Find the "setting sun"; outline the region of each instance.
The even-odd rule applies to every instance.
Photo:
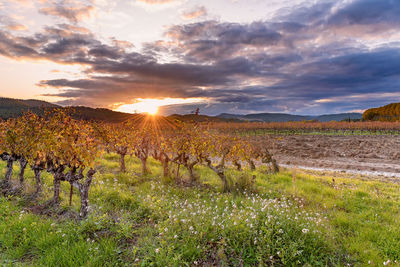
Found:
[[[204,100],[200,98],[193,98],[189,99],[181,98],[174,98],[152,99],[148,99],[138,98],[136,103],[130,104],[126,104],[122,105],[115,109],[115,111],[130,113],[147,113],[151,115],[156,115],[158,112],[160,107],[163,106],[177,104],[181,104],[198,103]]]

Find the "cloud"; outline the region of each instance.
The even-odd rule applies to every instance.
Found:
[[[131,2],[134,6],[143,8],[144,9],[148,12],[152,13],[153,12],[157,12],[161,10],[174,8],[179,6],[188,0],[136,0],[132,2]]]
[[[282,35],[278,32],[270,28],[266,23],[260,22],[256,22],[249,24],[227,23],[220,23],[217,21],[204,21],[202,22],[194,23],[183,25],[177,25],[172,27],[167,31],[166,36],[174,40],[170,43],[176,47],[167,48],[177,55],[184,55],[187,61],[214,61],[223,58],[230,57],[233,55],[239,55],[245,50],[253,49],[259,47],[267,47],[276,45],[282,40]]]
[[[398,15],[400,12],[400,2],[391,0],[356,0],[350,1],[344,0],[334,1],[328,0],[326,1],[320,1],[314,4],[304,3],[297,6],[292,9],[283,9],[278,11],[274,20],[296,23],[308,26],[309,31],[318,30],[322,34],[333,34],[354,38],[355,36],[359,37],[370,36],[374,38],[381,36],[386,33],[384,32],[398,30],[400,25],[400,18]]]
[[[387,41],[386,36],[398,30],[399,22],[395,15],[399,5],[394,1],[357,0],[353,1],[319,2],[313,5],[303,5],[284,10],[271,21],[257,21],[250,23],[236,23],[213,20],[171,26],[165,33],[164,39],[144,44],[143,50],[139,50],[129,42],[112,39],[108,42],[99,39],[89,30],[74,24],[59,24],[30,35],[24,35],[0,28],[0,54],[13,59],[40,59],[65,64],[78,64],[85,68],[80,79],[55,79],[38,81],[38,86],[58,89],[52,96],[64,97],[63,104],[82,104],[102,107],[124,102],[128,104],[136,98],[156,97],[201,98],[209,99],[209,103],[165,107],[165,112],[188,111],[198,106],[207,114],[217,114],[222,112],[241,113],[258,112],[329,113],[360,109],[390,100],[390,96],[400,91],[400,44]],[[367,35],[375,36],[374,45],[362,42]],[[381,12],[363,11],[362,3]],[[359,35],[351,34],[355,27],[359,27]],[[358,95],[368,95],[373,99],[356,97]],[[385,30],[385,38],[381,31],[374,31],[378,28]],[[379,98],[375,95],[388,96]]]
[[[338,25],[351,25],[355,24],[362,25],[369,25],[383,23],[392,25],[400,25],[400,2],[391,0],[357,0],[352,2],[348,5],[344,7],[333,12],[333,14],[329,16],[327,20],[329,24]]]
[[[173,2],[176,0],[137,0],[137,2],[139,2],[152,5],[168,4]]]
[[[12,31],[23,31],[27,30],[27,27],[14,19],[10,17],[5,14],[2,14],[0,11],[0,26],[2,26],[6,28],[7,30]]]
[[[193,9],[185,11],[182,13],[182,17],[185,19],[189,20],[205,16],[207,15],[207,11],[205,7],[204,6],[200,6]]]
[[[73,0],[63,0],[61,1],[54,1],[48,2],[46,6],[39,9],[39,12],[43,14],[52,16],[58,18],[62,18],[67,20],[73,23],[76,23],[86,18],[90,18],[95,9],[94,5],[90,4],[83,4],[82,2]]]

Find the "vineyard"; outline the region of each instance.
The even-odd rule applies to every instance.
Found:
[[[267,122],[269,123],[261,122],[249,122],[237,123],[215,122],[209,124],[209,127],[216,130],[221,133],[227,133],[241,136],[254,135],[277,134],[283,134],[290,135],[294,134],[325,135],[400,135],[400,122],[365,121],[361,122]]]
[[[30,166],[35,173],[36,191],[38,196],[42,189],[41,174],[44,170],[52,174],[54,190],[51,204],[59,205],[60,184],[63,180],[71,185],[71,196],[75,187],[78,191],[81,198],[81,205],[80,216],[85,217],[88,211],[89,191],[96,169],[94,160],[105,152],[114,152],[120,156],[120,172],[126,172],[125,157],[132,154],[142,162],[142,175],[148,174],[147,161],[150,156],[162,163],[164,177],[170,176],[171,165],[176,166],[176,179],[180,179],[179,170],[181,166],[185,167],[189,173],[189,183],[194,184],[198,179],[193,168],[198,164],[202,164],[208,167],[220,177],[222,183],[223,191],[228,191],[229,187],[225,172],[229,164],[234,165],[240,171],[245,163],[255,170],[255,162],[259,161],[264,164],[272,164],[273,171],[278,171],[278,166],[266,148],[261,142],[253,143],[240,139],[220,134],[213,134],[195,125],[189,125],[160,121],[154,118],[148,117],[141,121],[130,121],[118,124],[92,123],[72,119],[65,111],[55,110],[41,117],[33,113],[28,113],[16,119],[10,119],[0,125],[1,135],[0,139],[1,159],[7,162],[7,171],[1,186],[4,196],[24,188],[24,174],[26,166]],[[20,166],[19,179],[19,188],[13,188],[11,180],[14,162],[19,162]]]
[[[311,175],[297,170],[286,171],[278,166],[276,153],[302,154],[287,146],[281,136],[263,135],[248,136],[249,132],[280,124],[236,123],[184,123],[151,116],[120,123],[103,123],[75,120],[65,111],[55,110],[40,116],[30,113],[0,123],[1,169],[5,171],[1,183],[0,212],[0,262],[7,266],[250,266],[258,265],[279,266],[309,265],[314,266],[353,266],[395,264],[400,260],[400,235],[398,226],[400,197],[398,184],[373,180],[365,181],[355,177],[349,178]],[[353,144],[351,139],[343,147]],[[295,137],[293,142],[303,142]]]

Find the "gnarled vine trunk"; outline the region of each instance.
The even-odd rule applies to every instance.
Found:
[[[165,160],[162,161],[163,171],[163,176],[164,178],[169,176],[170,172],[169,171],[169,164],[168,160],[163,159]]]
[[[2,188],[5,190],[9,190],[11,187],[11,180],[12,176],[14,159],[11,155],[5,154],[4,154],[1,156],[3,160],[7,161],[7,166],[6,170],[5,177],[2,183]]]
[[[222,188],[223,192],[227,192],[228,190],[228,184],[224,169],[224,168],[221,164],[217,166],[216,167],[212,165],[211,160],[207,161],[207,166],[216,173],[219,178],[221,179],[222,183]],[[223,162],[225,161],[220,161]]]
[[[180,169],[180,164],[177,164],[176,175],[176,179],[180,179],[180,173],[179,175]]]
[[[41,193],[42,191],[41,173],[41,169],[39,168],[33,167],[34,175],[35,176],[36,188],[35,194],[37,195]]]
[[[28,163],[28,161],[24,158],[26,157],[21,157],[19,160],[20,165],[19,180],[20,186],[23,186],[24,182],[24,175],[26,167]]]
[[[251,160],[248,160],[248,165],[249,163],[250,168],[252,171],[256,169],[256,167],[253,161],[254,160],[249,159]]]
[[[235,161],[234,164],[235,165],[237,170],[240,171],[242,170],[242,165],[239,163],[241,162]]]
[[[184,165],[188,171],[189,173],[190,182],[193,183],[195,183],[196,182],[198,177],[196,175],[194,170],[194,166],[198,163],[196,162],[192,162],[194,163],[189,163]]]
[[[51,171],[53,174],[53,186],[54,184],[53,192],[53,196],[52,203],[56,205],[58,205],[60,201],[60,191],[61,181],[65,180],[64,174],[65,166],[62,165]]]
[[[271,164],[272,162],[272,169],[273,173],[278,173],[280,171],[279,166],[274,158],[273,160],[272,158]]]
[[[61,181],[60,179],[54,178],[53,183],[54,188],[53,189],[53,194],[52,203],[55,204],[59,204],[60,199],[59,197],[60,193],[60,189]]]
[[[142,165],[142,175],[145,175],[149,173],[147,166],[147,157],[142,157],[140,158]]]
[[[84,183],[81,183],[77,181],[76,182],[78,186],[80,192],[81,204],[80,212],[79,216],[83,218],[87,216],[89,207],[89,191],[91,183],[92,183],[93,177],[96,172],[94,169],[90,169],[87,174]]]
[[[120,171],[122,172],[126,172],[126,168],[125,159],[126,154],[120,154]]]

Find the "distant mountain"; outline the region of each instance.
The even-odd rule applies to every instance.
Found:
[[[315,119],[316,120],[323,122],[336,121],[341,121],[350,119],[351,120],[361,120],[362,118],[362,113],[341,113],[339,114],[331,114],[316,116]]]
[[[242,121],[236,118],[225,118],[217,116],[198,115],[192,114],[181,115],[179,114],[174,114],[166,117],[170,120],[178,120],[184,122],[238,122]]]
[[[0,118],[5,119],[17,117],[28,111],[38,114],[43,114],[44,110],[56,108],[67,109],[67,107],[72,114],[70,115],[76,119],[92,121],[99,121],[115,123],[122,122],[131,119],[135,119],[136,121],[140,121],[145,118],[143,114],[133,114],[113,111],[105,108],[92,108],[83,106],[63,107],[43,101],[37,100],[24,100],[8,98],[0,98]],[[192,114],[182,115],[175,114],[167,117],[168,120],[177,120],[185,122],[203,122],[210,121],[208,122],[227,121],[239,121],[236,119],[226,119],[203,115],[196,115]]]
[[[242,115],[223,113],[217,116],[218,117],[228,119],[238,119],[244,121],[251,121],[274,122],[278,122],[299,121],[303,121],[314,120],[323,122],[332,121],[340,121],[349,119],[353,120],[357,120],[362,118],[362,113],[351,113],[331,114],[316,116],[310,116],[296,115],[281,113],[261,113]]]
[[[392,103],[381,107],[368,109],[363,114],[363,119],[368,120],[372,120],[391,121],[395,121],[400,119],[400,103]]]
[[[31,111],[37,113],[43,112],[43,108],[55,108],[60,106],[58,106],[44,101],[36,100],[24,100],[8,98],[0,98],[0,117],[4,119],[6,119],[19,116],[24,112]]]
[[[241,115],[224,113],[217,116],[198,115],[192,114],[182,115],[176,114],[167,116],[168,119],[173,120],[177,120],[185,122],[195,121],[196,122],[228,122],[251,121],[275,122],[298,121],[310,120],[329,121],[338,121],[350,119],[361,119],[363,114],[357,113],[351,113],[333,114],[317,116],[305,116],[280,113],[264,113]],[[48,102],[37,100],[24,100],[8,98],[0,98],[0,118],[5,119],[19,116],[24,112],[31,111],[40,114],[46,109],[59,108],[66,108]],[[66,107],[74,109],[72,116],[77,119],[110,122],[122,122],[131,119],[143,119],[143,114],[133,114],[118,112],[103,108],[93,108],[82,106],[76,106],[74,107]]]
[[[305,116],[295,115],[280,113],[258,113],[254,114],[240,115],[223,113],[218,116],[218,117],[228,119],[238,119],[248,121],[253,121],[274,122],[296,121],[310,120],[308,119],[311,119]]]

